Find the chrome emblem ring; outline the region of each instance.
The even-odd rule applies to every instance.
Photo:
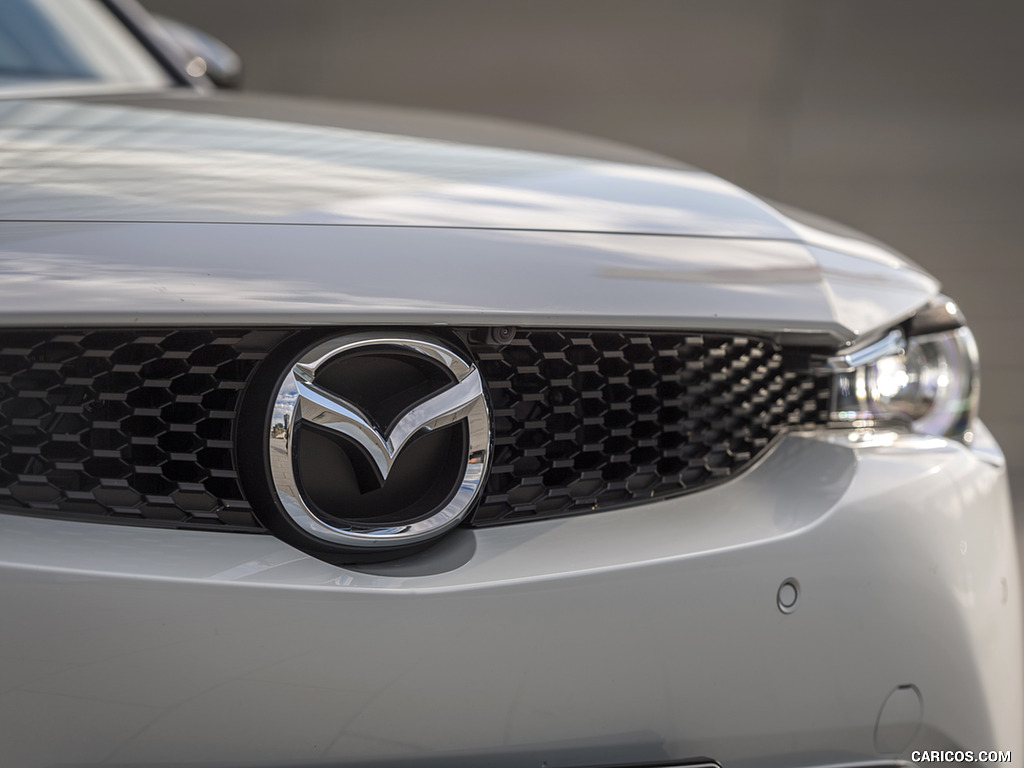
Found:
[[[274,396],[269,441],[271,477],[278,501],[288,517],[306,533],[322,541],[352,547],[384,547],[418,543],[434,538],[458,524],[464,518],[482,489],[490,448],[490,414],[479,370],[459,354],[430,338],[407,335],[391,337],[362,333],[338,337],[317,345],[291,364]],[[380,484],[388,479],[402,450],[417,436],[465,420],[468,443],[464,469],[446,504],[423,519],[377,525],[343,523],[321,514],[303,491],[298,464],[296,433],[312,425],[343,440],[351,441],[365,454]],[[378,350],[384,355],[396,353],[421,357],[446,370],[454,382],[414,404],[394,419],[388,429],[380,429],[366,410],[342,395],[317,384],[317,373],[329,365],[344,365],[343,356],[358,351]]]

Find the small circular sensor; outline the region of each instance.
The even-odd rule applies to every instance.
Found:
[[[777,605],[780,611],[785,614],[791,613],[795,610],[800,593],[800,587],[798,581],[793,578],[787,578],[780,586],[777,593]]]

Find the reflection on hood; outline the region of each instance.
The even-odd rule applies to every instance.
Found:
[[[7,220],[236,222],[523,229],[795,239],[786,219],[761,201],[724,181],[701,171],[670,169],[335,128],[326,128],[254,119],[59,101],[0,101],[0,215]]]

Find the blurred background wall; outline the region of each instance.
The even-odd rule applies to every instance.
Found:
[[[983,363],[983,415],[1009,455],[1018,508],[1024,515],[1024,399],[1021,395],[1024,267],[1024,3],[1014,0],[524,0],[143,0],[148,9],[199,27],[231,45],[245,60],[247,89],[468,112],[539,123],[607,137],[683,159],[770,198],[804,207],[860,228],[895,246],[936,274],[963,307],[979,339]]]

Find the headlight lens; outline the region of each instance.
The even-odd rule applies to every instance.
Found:
[[[839,369],[834,381],[832,422],[857,427],[867,427],[888,424],[903,424],[920,433],[946,436],[969,443],[973,437],[970,428],[977,411],[979,388],[978,352],[974,338],[955,305],[943,296],[940,301],[924,310],[910,322],[892,331],[883,339],[858,351],[831,360],[833,367]]]

